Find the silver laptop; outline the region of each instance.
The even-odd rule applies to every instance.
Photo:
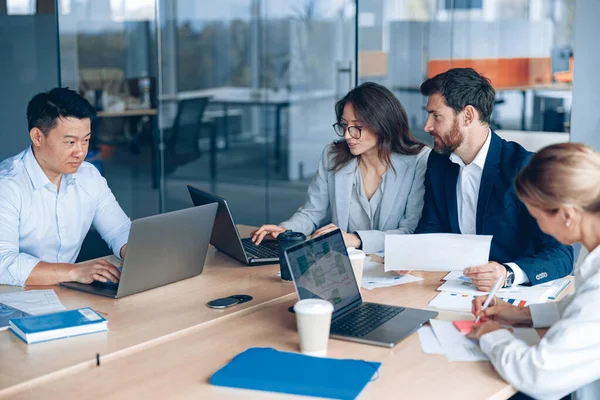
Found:
[[[363,302],[358,287],[340,230],[336,230],[329,233],[285,249],[285,256],[289,266],[299,299],[321,298],[330,301],[334,306],[330,334],[334,338],[388,347],[392,347],[400,341],[410,335],[430,319],[438,316],[437,312],[372,303]]]
[[[119,283],[104,282],[96,281],[91,284],[72,282],[62,283],[61,286],[90,293],[116,298],[122,297],[158,287],[198,275],[203,271],[206,256],[210,237],[218,205],[213,203],[206,205],[138,219],[132,222],[126,253],[124,260]]]
[[[212,235],[209,243],[224,253],[248,265],[257,265],[279,263],[277,240],[264,240],[257,246],[253,244],[250,238],[241,239],[228,206],[226,200],[217,196],[203,191],[192,186],[188,185],[188,191],[195,206],[217,202],[219,206],[216,217]]]

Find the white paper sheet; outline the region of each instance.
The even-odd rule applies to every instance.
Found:
[[[437,339],[435,335],[431,326],[424,325],[417,331],[419,338],[421,346],[423,352],[427,354],[438,354],[443,355],[444,351]]]
[[[471,294],[448,292],[444,291],[439,293],[428,305],[430,307],[440,309],[471,313],[472,303],[475,296]],[[511,304],[519,306],[528,306],[530,303],[524,300],[501,296],[498,296],[503,300],[508,302]]]
[[[53,290],[30,290],[26,291],[20,291],[4,293],[0,293],[0,302],[12,307],[33,315],[38,315],[65,310],[66,308],[62,304]]]
[[[438,341],[449,361],[484,361],[489,359],[480,349],[476,341],[468,338],[457,330],[450,321],[430,320],[430,323],[436,338]]]
[[[481,350],[477,341],[468,338],[454,327],[451,321],[430,320],[431,328],[425,326],[421,328],[418,332],[423,352],[429,354],[445,354],[449,361],[484,361],[489,359]],[[516,338],[522,340],[530,346],[536,345],[540,342],[540,337],[535,329],[531,328],[513,328],[513,333]],[[432,331],[427,330],[423,328],[428,328]]]
[[[412,235],[385,235],[385,271],[400,270],[445,271],[456,270],[462,271],[466,268],[488,263],[492,236],[482,235],[440,234],[416,234]]]
[[[364,264],[363,277],[361,287],[370,290],[377,288],[384,287],[394,286],[419,281],[424,279],[407,274],[408,275],[400,275],[394,271],[386,272],[385,273],[383,264],[377,263],[367,259]]]

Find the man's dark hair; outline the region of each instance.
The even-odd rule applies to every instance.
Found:
[[[46,135],[57,126],[57,118],[73,117],[79,119],[94,118],[96,115],[96,111],[86,99],[74,91],[67,88],[55,88],[49,91],[40,93],[34,96],[27,105],[27,113],[28,129],[38,128]]]
[[[491,84],[489,79],[480,74],[471,68],[454,68],[428,79],[420,85],[420,93],[425,96],[430,96],[437,93],[441,94],[444,98],[448,106],[452,108],[456,114],[462,111],[467,105],[471,105],[478,111],[481,121],[489,124],[494,105],[495,97],[495,91]]]

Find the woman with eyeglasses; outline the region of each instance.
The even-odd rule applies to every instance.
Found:
[[[516,181],[516,193],[544,232],[553,236],[563,244],[581,243],[583,247],[574,271],[575,279],[575,292],[556,302],[537,304],[520,308],[495,298],[486,309],[482,310],[483,298],[476,298],[473,303],[473,314],[481,317],[484,322],[475,326],[469,336],[480,341],[481,348],[488,356],[499,374],[517,389],[532,397],[542,399],[558,399],[575,391],[575,399],[600,399],[600,154],[587,146],[573,143],[564,143],[547,147],[541,150],[519,174]],[[550,327],[539,344],[531,346],[513,336],[505,325],[532,325],[537,328]]]
[[[360,248],[367,253],[383,251],[385,233],[412,233],[417,225],[422,212],[424,189],[424,178],[430,149],[414,138],[410,131],[406,112],[396,97],[386,88],[376,83],[366,82],[353,89],[335,105],[337,121],[333,126],[336,134],[342,138],[327,146],[323,152],[317,171],[308,189],[308,200],[290,219],[277,225],[264,225],[252,233],[252,239],[257,245],[265,238],[275,238],[280,233],[288,229],[315,237],[340,228],[348,247]]]

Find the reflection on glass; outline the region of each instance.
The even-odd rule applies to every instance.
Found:
[[[159,50],[163,61],[161,104],[161,119],[165,121],[163,133],[165,151],[166,203],[168,209],[181,208],[189,203],[184,185],[190,184],[218,194],[228,200],[236,221],[247,224],[260,225],[269,221],[278,221],[289,215],[303,202],[307,185],[315,171],[324,146],[336,138],[330,128],[335,100],[351,88],[354,69],[354,1],[280,1],[264,0],[208,2],[180,0],[171,10],[167,7],[161,18],[162,34],[166,39]],[[208,99],[208,105],[194,114],[185,111],[191,100]],[[194,147],[194,156],[182,157],[181,148]],[[181,162],[174,168],[166,168],[170,157]],[[185,128],[180,124],[183,120],[190,122]]]
[[[431,143],[431,139],[422,130],[426,115],[423,109],[425,98],[419,94],[419,86],[427,78],[453,67],[472,67],[490,78],[497,92],[495,112],[492,116],[492,128],[498,131],[505,131],[511,139],[526,140],[528,148],[536,150],[537,145],[517,132],[528,130],[553,132],[555,138],[563,138],[569,130],[569,119],[571,100],[573,24],[575,2],[564,0],[506,0],[476,1],[448,0],[433,2],[396,2],[381,0],[367,0],[359,2],[359,81],[375,80],[393,90],[407,109],[412,128],[420,139]]]

